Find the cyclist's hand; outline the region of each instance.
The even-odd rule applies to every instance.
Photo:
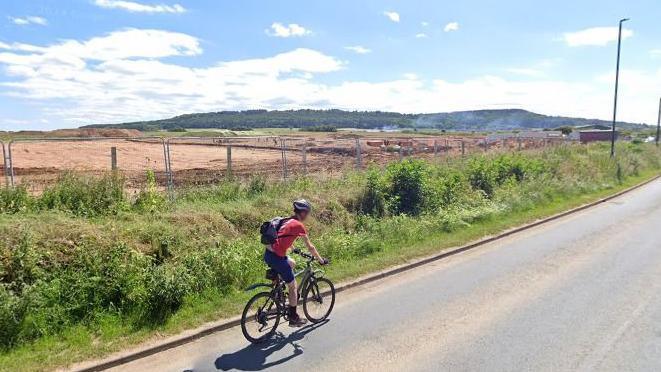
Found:
[[[331,262],[327,259],[322,257],[321,256],[319,260],[318,260],[320,265],[326,265],[330,263]]]

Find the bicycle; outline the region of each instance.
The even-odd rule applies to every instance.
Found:
[[[269,284],[257,283],[252,285],[245,290],[249,291],[266,286],[271,290],[258,293],[247,302],[242,314],[241,321],[242,333],[247,340],[254,344],[262,342],[271,337],[275,332],[282,317],[288,322],[289,318],[286,303],[287,296],[285,292],[286,285],[275,271],[269,269],[265,278],[273,281]],[[327,319],[333,308],[335,301],[335,289],[333,283],[328,279],[323,277],[324,273],[322,269],[313,269],[312,264],[315,260],[313,256],[303,252],[295,248],[292,252],[306,259],[305,269],[295,273],[295,278],[302,276],[298,294],[301,301],[305,317],[312,323],[319,323]]]

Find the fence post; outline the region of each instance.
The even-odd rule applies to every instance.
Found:
[[[227,148],[227,177],[228,179],[232,178],[232,148],[231,144],[228,143]]]
[[[434,158],[435,157],[439,156],[438,155],[438,144],[436,138],[433,143]]]
[[[12,145],[14,141],[13,140],[9,142],[8,147],[8,156],[10,171],[10,183],[12,187],[15,185],[15,177],[13,163],[12,149]]]
[[[462,156],[465,156],[465,144],[463,138],[461,141],[461,152]]]
[[[164,140],[166,139],[161,138],[164,154],[164,164],[166,180],[166,187],[168,191],[169,196],[172,200],[173,196],[173,176],[171,167],[170,150],[170,139]]]
[[[518,150],[520,151],[522,147],[522,142],[521,137],[517,137],[517,142]]]
[[[403,152],[403,147],[400,142],[399,149],[399,159],[400,161],[403,160],[404,155]]]
[[[281,138],[281,142],[282,160],[282,170],[283,180],[286,181],[287,179],[287,168],[286,147],[286,140],[285,138]]]
[[[357,169],[361,169],[362,167],[362,155],[361,150],[360,139],[358,138],[357,137],[355,141],[356,155],[356,163]]]
[[[307,176],[307,142],[304,140],[302,151],[303,169],[303,175],[306,176]]]
[[[112,171],[116,171],[117,169],[117,148],[114,146],[113,145],[110,149],[111,165],[111,169]]]
[[[0,141],[1,146],[2,144],[3,162],[3,167],[5,179],[5,187],[9,187],[9,174],[8,159],[6,151],[4,142]]]

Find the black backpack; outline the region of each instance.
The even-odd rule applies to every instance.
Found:
[[[269,221],[263,222],[260,228],[261,239],[261,243],[266,245],[270,245],[275,243],[278,237],[278,233],[283,224],[292,218],[276,217]]]

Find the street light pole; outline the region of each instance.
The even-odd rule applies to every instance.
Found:
[[[656,120],[656,147],[659,147],[659,135],[661,135],[661,98],[659,98],[659,116]]]
[[[615,150],[615,142],[616,124],[617,108],[618,90],[619,78],[620,56],[621,46],[622,24],[630,19],[626,18],[619,21],[618,41],[617,56],[616,72],[615,89],[614,100],[613,119],[612,123],[611,144],[611,149],[610,156],[614,158]]]

